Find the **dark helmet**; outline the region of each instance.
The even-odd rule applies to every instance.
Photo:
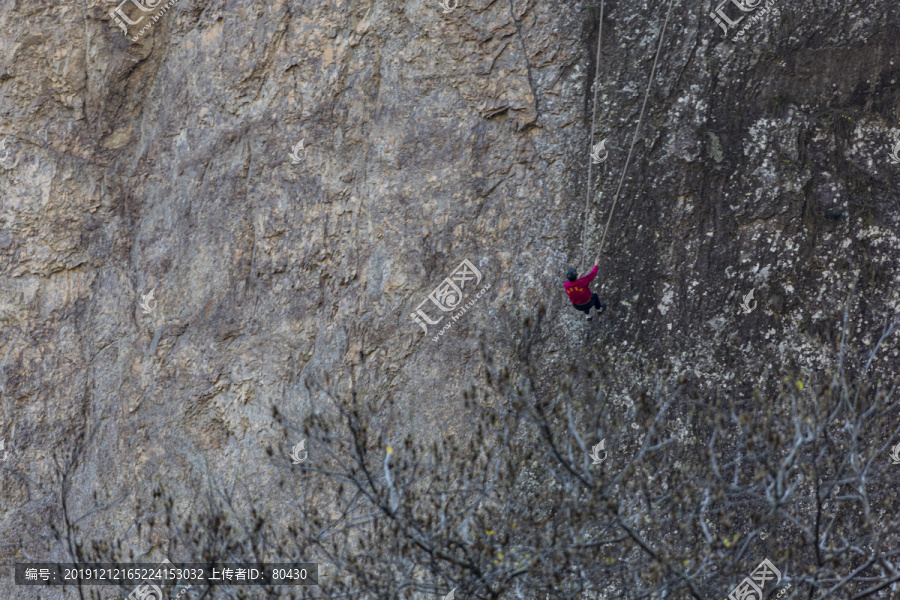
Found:
[[[573,268],[570,268],[567,272],[567,279],[571,282],[573,282],[577,280],[577,275],[578,275],[577,271]]]

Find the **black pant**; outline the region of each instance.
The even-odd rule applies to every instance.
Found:
[[[573,307],[577,310],[581,311],[589,315],[590,313],[590,309],[593,307],[599,310],[601,308],[601,304],[598,297],[596,293],[592,293],[592,297],[590,302],[583,304],[573,304]]]

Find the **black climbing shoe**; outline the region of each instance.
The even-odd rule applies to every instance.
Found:
[[[603,312],[607,305],[605,303],[601,303],[601,305],[598,310],[597,308],[597,313],[599,314]]]
[[[591,321],[592,319],[592,317],[589,313],[586,318],[587,321]]]

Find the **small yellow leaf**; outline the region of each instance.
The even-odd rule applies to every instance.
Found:
[[[391,455],[393,454],[393,450],[391,446],[387,446],[387,452],[390,456]]]

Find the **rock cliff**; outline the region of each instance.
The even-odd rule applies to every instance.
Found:
[[[326,400],[307,391],[305,382],[325,375],[374,399],[390,394],[409,408],[401,427],[430,436],[466,433],[458,414],[461,393],[483,369],[479,346],[490,347],[502,363],[522,337],[521,322],[546,304],[552,326],[538,343],[548,386],[573,362],[607,361],[623,380],[638,384],[649,364],[693,371],[702,389],[766,388],[789,359],[813,375],[830,365],[846,307],[854,344],[877,343],[885,319],[900,312],[900,158],[892,162],[900,136],[900,4],[887,0],[760,3],[749,11],[719,5],[734,27],[714,22],[715,5],[673,2],[640,130],[635,132],[669,3],[603,2],[596,123],[590,132],[601,3],[510,0],[411,1],[144,2],[111,3],[55,4],[18,0],[1,8],[0,161],[0,432],[11,458],[0,466],[0,555],[6,565],[29,558],[65,562],[65,548],[48,541],[47,523],[60,518],[58,499],[47,494],[55,458],[80,433],[91,433],[81,466],[72,476],[72,514],[88,513],[95,489],[125,497],[124,505],[81,525],[97,539],[117,531],[154,481],[165,480],[188,503],[206,481],[242,481],[277,504],[269,445],[286,454],[290,445],[272,419],[271,405],[295,420]],[[564,271],[595,254],[633,140],[635,146],[612,217],[595,288],[609,308],[591,324],[569,306],[561,287]],[[11,586],[4,565],[0,599],[63,598],[61,590]],[[894,375],[900,366],[897,335],[886,339],[876,370]],[[608,157],[596,166],[584,215],[590,145],[604,139]],[[613,391],[628,404],[630,387]]]

